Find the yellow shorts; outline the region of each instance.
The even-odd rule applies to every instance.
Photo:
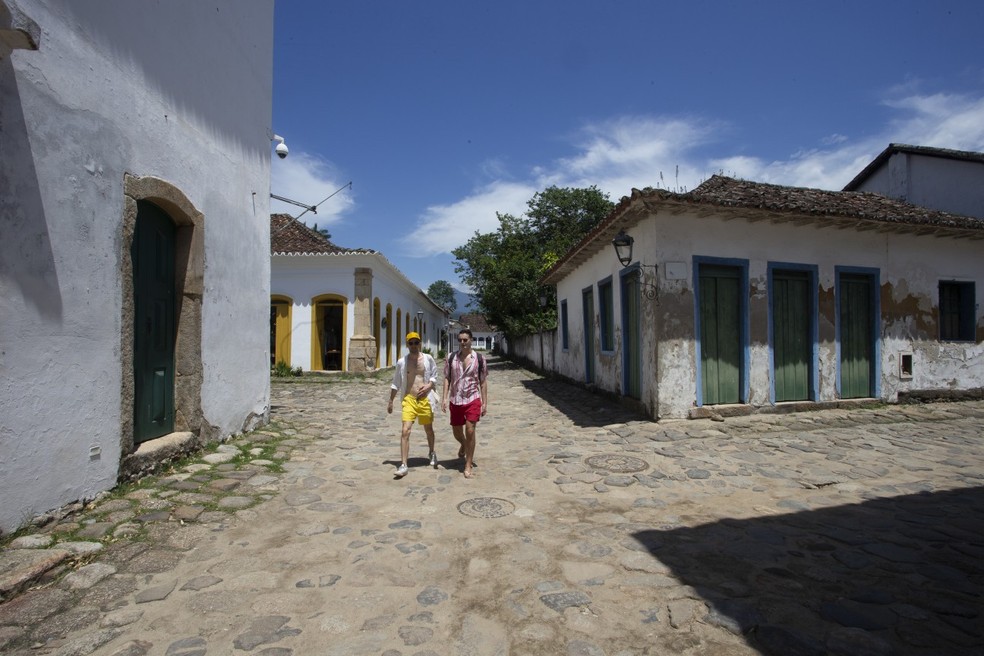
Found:
[[[433,412],[427,396],[420,399],[413,395],[407,394],[402,401],[402,421],[407,422],[412,422],[416,419],[420,425],[428,425],[433,423]]]

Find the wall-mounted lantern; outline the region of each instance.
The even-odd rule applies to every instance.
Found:
[[[647,299],[652,300],[659,304],[658,297],[659,293],[658,286],[658,265],[648,265],[639,263],[636,270],[641,292]],[[623,268],[631,265],[634,238],[622,229],[612,240],[612,244],[615,250],[617,258]],[[645,274],[647,269],[651,270],[651,275]]]

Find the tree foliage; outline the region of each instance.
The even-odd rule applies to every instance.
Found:
[[[457,302],[453,287],[448,281],[442,280],[437,280],[428,287],[427,296],[440,306],[445,308],[452,314],[457,308]]]
[[[312,228],[314,231],[319,233],[329,240],[331,239],[331,234],[327,228],[319,228],[317,223],[315,223]]]
[[[477,233],[464,245],[452,251],[456,258],[455,269],[465,283],[474,289],[479,308],[491,324],[496,326],[507,335],[524,335],[556,324],[556,306],[554,289],[540,286],[538,281],[546,271],[615,207],[605,194],[593,186],[588,188],[561,188],[553,186],[535,194],[527,204],[528,211],[520,217],[498,213],[499,227],[494,233]],[[540,300],[544,294],[547,302],[544,309]]]

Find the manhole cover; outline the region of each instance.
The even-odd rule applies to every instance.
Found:
[[[487,497],[480,497],[461,502],[457,507],[459,512],[467,516],[479,518],[496,518],[505,516],[511,514],[515,509],[515,505],[506,500],[497,498]]]
[[[641,459],[629,456],[612,454],[601,454],[603,455],[591,456],[585,460],[586,464],[593,468],[606,470],[610,472],[623,473],[629,473],[643,471],[649,468],[648,463]]]

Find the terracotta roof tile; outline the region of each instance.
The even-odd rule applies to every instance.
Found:
[[[353,249],[337,246],[324,236],[288,214],[271,214],[271,253],[279,255],[332,255],[377,253],[370,249]]]
[[[755,208],[800,215],[831,216],[872,220],[889,223],[933,226],[963,229],[984,229],[984,224],[981,220],[917,206],[869,192],[843,192],[786,186],[746,181],[715,175],[688,194],[681,195],[699,204],[711,204],[728,207]]]
[[[576,267],[588,257],[606,247],[619,229],[628,225],[638,213],[630,210],[641,206],[648,212],[664,211],[673,213],[697,210],[700,215],[724,215],[752,220],[765,218],[778,223],[786,221],[800,223],[805,219],[815,222],[828,222],[839,227],[878,226],[901,231],[977,239],[984,239],[984,220],[921,207],[868,192],[830,191],[739,180],[724,176],[715,175],[692,191],[684,193],[648,188],[643,190],[633,189],[631,195],[623,197],[613,211],[577,244],[570,249],[541,279],[541,283],[553,284]]]
[[[497,332],[494,328],[489,325],[484,315],[476,313],[471,313],[469,314],[463,314],[459,317],[458,321],[463,324],[467,325],[473,332],[486,333]]]

